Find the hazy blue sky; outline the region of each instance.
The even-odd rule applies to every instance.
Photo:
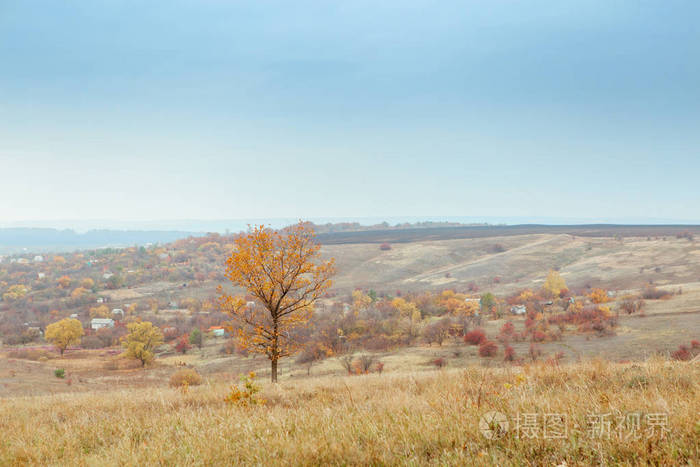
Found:
[[[370,1],[23,1],[0,0],[0,222],[28,219],[133,219],[397,216],[494,216],[610,219],[655,218],[700,221],[700,1],[676,1]]]

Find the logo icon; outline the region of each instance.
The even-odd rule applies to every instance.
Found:
[[[497,439],[503,437],[509,429],[509,423],[506,415],[497,411],[491,411],[484,414],[479,421],[479,429],[483,436],[488,439]]]

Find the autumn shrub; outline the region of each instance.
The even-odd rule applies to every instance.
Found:
[[[185,368],[177,371],[171,376],[170,380],[169,385],[173,387],[196,386],[202,384],[202,379],[201,375],[194,370],[189,368]]]
[[[379,248],[381,249],[379,250],[386,251],[391,250],[391,245],[388,243],[382,243]]]
[[[486,340],[486,336],[485,332],[481,329],[475,329],[468,332],[464,336],[464,342],[470,345],[479,345]]]
[[[533,342],[541,342],[545,341],[546,337],[547,337],[545,333],[539,330],[535,330],[532,334],[531,338]]]
[[[700,349],[700,341],[698,340],[692,340],[691,343],[691,348],[694,349]]]
[[[353,362],[355,374],[365,374],[369,373],[376,359],[373,355],[365,354],[359,357]]]
[[[247,375],[241,375],[239,385],[232,385],[229,393],[224,400],[228,403],[234,405],[248,406],[255,405],[264,405],[267,401],[257,395],[260,390],[260,386],[255,381],[256,376],[254,372],[251,372]]]
[[[667,299],[671,297],[673,293],[660,289],[656,288],[655,286],[647,286],[642,294],[643,299],[652,300]]]
[[[375,364],[375,371],[380,374],[382,373],[385,365],[383,362],[379,361],[378,360]]]
[[[686,345],[680,345],[678,349],[671,354],[671,357],[675,360],[683,361],[687,361],[691,359],[692,355],[689,349]]]
[[[482,357],[490,357],[495,356],[498,350],[498,346],[495,342],[487,340],[483,340],[479,347],[478,354]]]
[[[81,343],[81,347],[85,349],[97,349],[104,348],[105,346],[102,340],[98,337],[94,335],[90,335],[82,338]]]
[[[516,356],[515,349],[511,346],[509,345],[505,347],[504,352],[504,360],[509,362],[513,362],[515,360]]]
[[[509,336],[513,334],[515,330],[514,324],[510,321],[506,321],[500,329],[500,334]]]
[[[438,368],[443,368],[447,363],[446,359],[442,357],[439,357],[432,360],[431,359],[431,364]]]
[[[192,347],[189,342],[189,339],[187,335],[184,335],[179,338],[178,339],[174,347],[175,350],[180,353],[184,355]]]

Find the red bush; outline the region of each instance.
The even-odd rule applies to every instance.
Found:
[[[681,345],[676,351],[671,354],[672,358],[676,360],[682,361],[686,361],[690,360],[692,355],[687,346],[683,345]]]
[[[504,350],[504,360],[510,362],[514,361],[516,356],[515,351],[512,346],[506,346]]]
[[[700,341],[696,340],[692,340],[691,343],[691,347],[692,349],[696,349],[700,348]]]
[[[500,332],[501,334],[511,336],[514,332],[515,328],[512,322],[508,321],[501,327]]]
[[[434,359],[431,363],[438,368],[440,368],[444,367],[447,363],[445,359],[441,357]]]
[[[532,338],[533,342],[543,342],[546,338],[546,334],[541,331],[537,330],[532,333]]]
[[[382,243],[380,246],[380,250],[385,251],[391,250],[391,245],[388,243]]]
[[[188,337],[189,336],[185,335],[179,338],[175,346],[175,350],[180,353],[184,354],[188,351],[187,350],[191,349],[191,345],[189,343]]]
[[[485,332],[481,329],[475,329],[466,333],[464,336],[464,342],[470,345],[480,345],[486,340],[486,336]]]
[[[478,352],[481,357],[490,357],[495,356],[498,350],[498,346],[494,341],[485,340],[480,344]]]

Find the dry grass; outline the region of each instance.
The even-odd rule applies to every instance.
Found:
[[[615,464],[698,465],[699,454],[700,368],[695,364],[666,362],[658,359],[635,365],[614,365],[601,360],[561,367],[541,365],[512,370],[474,368],[407,374],[325,377],[263,386],[262,397],[268,400],[264,406],[240,407],[223,403],[228,386],[207,384],[184,391],[167,388],[3,399],[0,408],[0,426],[4,434],[0,447],[0,465],[230,465],[349,464],[558,465],[565,461],[569,465]],[[568,435],[565,439],[518,439],[512,430],[500,439],[488,440],[477,430],[480,417],[489,410],[498,410],[513,419],[517,413],[561,413],[567,415]],[[668,430],[663,440],[658,436],[636,440],[601,439],[586,435],[587,414],[622,414],[641,411],[643,431],[645,414],[668,413]]]

